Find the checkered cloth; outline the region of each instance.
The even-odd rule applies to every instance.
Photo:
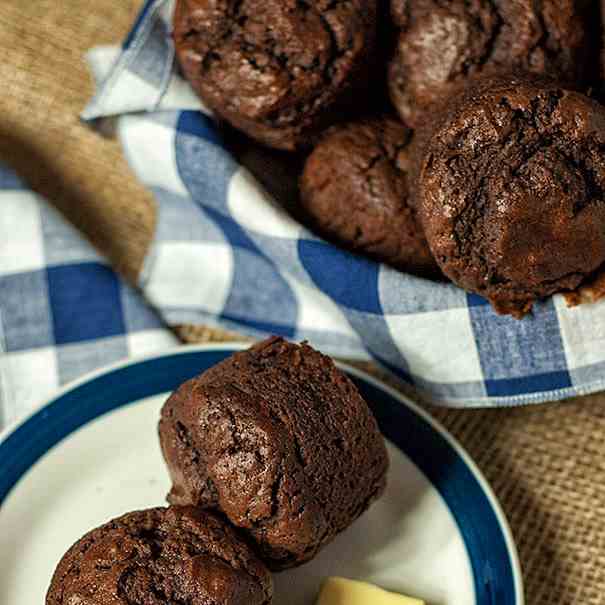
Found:
[[[533,315],[521,321],[497,316],[484,300],[448,284],[440,284],[409,276],[330,246],[293,220],[227,151],[215,126],[175,67],[170,31],[172,0],[149,0],[123,48],[96,48],[88,57],[99,83],[98,92],[82,116],[90,121],[113,116],[128,160],[139,178],[154,192],[159,212],[157,232],[139,281],[143,297],[120,281],[98,254],[42,200],[30,192],[8,171],[0,171],[0,424],[11,421],[59,385],[83,373],[129,355],[157,350],[177,343],[167,326],[188,323],[221,326],[260,337],[274,332],[292,339],[305,339],[329,353],[345,357],[372,358],[435,401],[454,406],[492,406],[542,402],[605,389],[605,302],[569,310],[560,296],[536,306]]]
[[[103,259],[47,202],[32,192],[10,171],[0,165],[0,429],[21,417],[37,403],[50,395],[62,384],[100,367],[130,356],[161,350],[177,344],[177,340],[136,291],[120,280]]]
[[[305,338],[335,354],[350,356],[366,352],[400,377],[437,400],[454,406],[483,405],[509,405],[549,401],[605,388],[605,302],[569,309],[560,295],[536,306],[533,315],[521,321],[496,315],[483,298],[468,294],[450,284],[440,284],[416,278],[344,252],[314,236],[288,216],[226,150],[210,118],[196,110],[203,109],[176,69],[170,31],[173,0],[148,0],[135,27],[112,63],[107,48],[90,55],[103,84],[83,115],[87,120],[118,115],[119,132],[127,157],[140,179],[154,191],[160,208],[160,228],[141,283],[152,303],[161,310],[168,323],[216,323],[257,335],[274,332],[293,338]]]

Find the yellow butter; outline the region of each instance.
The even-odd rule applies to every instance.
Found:
[[[405,596],[389,592],[367,583],[338,577],[330,577],[324,582],[316,605],[425,605],[423,601]]]

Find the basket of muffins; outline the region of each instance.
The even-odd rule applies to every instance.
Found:
[[[88,532],[67,551],[56,568],[46,598],[46,605],[270,605],[273,597],[272,574],[305,564],[367,510],[384,492],[389,461],[384,441],[371,410],[351,380],[331,360],[304,343],[298,346],[275,336],[235,354],[182,385],[164,402],[159,421],[159,441],[173,487],[167,497],[169,506],[128,512]],[[368,598],[395,605],[422,605],[420,601],[386,592],[371,585],[333,577],[323,584],[318,605],[342,605]]]
[[[266,147],[287,151],[300,161],[297,209],[314,232],[344,248],[413,275],[454,284],[489,301],[497,312],[522,319],[537,301],[565,292],[570,303],[591,297],[578,294],[579,288],[592,283],[592,299],[598,296],[599,270],[605,262],[605,109],[599,102],[601,35],[601,4],[594,0],[359,0],[253,0],[210,2],[176,0],[172,32],[180,68],[206,107],[223,123]]]

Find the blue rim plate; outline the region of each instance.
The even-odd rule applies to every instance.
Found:
[[[349,374],[371,406],[385,437],[411,460],[438,492],[452,515],[464,542],[471,566],[477,605],[524,605],[521,571],[516,550],[508,524],[491,489],[474,463],[458,443],[423,410],[394,390],[359,370],[339,364]],[[0,434],[0,508],[14,487],[42,456],[75,431],[95,419],[132,402],[173,390],[181,383],[247,345],[225,344],[183,348],[176,351],[121,363],[94,373],[66,387],[55,397],[20,423]]]

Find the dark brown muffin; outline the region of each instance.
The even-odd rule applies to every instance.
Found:
[[[159,508],[129,513],[89,532],[69,549],[57,567],[46,600],[46,605],[163,605],[170,603],[194,605],[269,605],[272,600],[272,579],[266,568],[226,522],[211,513],[188,507]]]
[[[590,62],[586,54],[592,47],[587,20],[593,17],[595,2],[591,0],[391,0],[393,17],[401,29],[396,52],[390,67],[389,84],[392,101],[404,121],[414,127],[418,125],[423,113],[435,103],[453,94],[471,78],[504,72],[521,71],[543,74],[572,83],[580,81],[586,76]]]
[[[254,138],[272,147],[291,150],[308,144],[318,131],[334,119],[338,104],[348,102],[351,89],[363,87],[363,80],[367,79],[376,36],[376,0],[223,0],[211,2],[200,0],[177,0],[174,22],[174,36],[178,58],[185,74],[206,105],[222,118]]]
[[[415,212],[409,203],[409,186],[408,179],[410,130],[394,119],[386,118],[361,121],[333,129],[314,150],[307,161],[301,181],[301,195],[302,203],[315,228],[326,237],[354,251],[366,254],[401,270],[428,276],[437,275],[439,271],[430,251]]]
[[[418,176],[419,211],[430,247],[443,272],[460,286],[487,297],[498,311],[520,315],[529,310],[533,301],[561,291],[574,289],[605,261],[605,108],[582,94],[562,89],[555,84],[520,76],[487,80],[451,101],[432,133],[426,135]]]
[[[163,452],[174,484],[168,501],[220,509],[233,524],[245,530],[256,543],[265,562],[274,570],[291,567],[312,559],[319,549],[352,523],[383,492],[388,463],[385,445],[371,412],[354,385],[329,359],[305,344],[295,345],[278,338],[272,338],[233,356],[180,387],[164,405],[160,422],[160,436]]]

